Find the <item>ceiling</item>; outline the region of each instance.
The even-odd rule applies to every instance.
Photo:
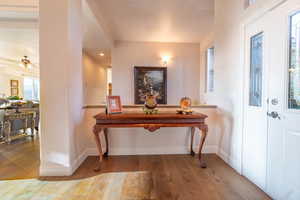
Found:
[[[1,34],[0,43],[0,68],[3,73],[3,70],[10,71],[14,70],[23,73],[21,68],[19,67],[20,61],[24,55],[28,56],[29,60],[33,63],[33,68],[30,73],[38,73],[39,53],[39,47],[38,14],[38,0],[1,0],[0,5],[0,36]]]
[[[90,3],[96,5],[104,20],[113,35],[114,40],[121,41],[135,41],[158,42],[179,42],[198,43],[209,33],[213,31],[214,19],[214,0],[86,0]]]
[[[83,29],[84,33],[83,46],[86,52],[100,62],[110,63],[110,50],[116,41],[151,42],[173,42],[200,43],[205,36],[213,31],[214,19],[214,0],[83,0]],[[14,49],[18,47],[18,53],[11,59],[19,59],[20,55],[26,54],[31,55],[33,62],[38,62],[38,0],[2,0],[0,3],[0,29],[1,41],[6,41],[6,43],[1,43],[2,47],[11,43],[15,43]],[[103,51],[106,56],[101,58],[98,54]],[[7,50],[6,54],[10,53]]]
[[[1,37],[0,42],[0,53],[1,51],[0,58],[0,67],[4,67],[10,65],[14,65],[19,62],[24,55],[28,56],[32,63],[37,64],[39,61],[38,38],[38,30],[36,29],[24,29],[14,28],[16,29],[8,28],[4,29],[0,29],[0,33]]]
[[[0,42],[0,47],[3,48],[3,46],[19,47],[19,51],[24,57],[24,53],[28,53],[33,54],[37,57],[38,57],[38,46],[39,46],[38,41],[39,43],[38,30],[36,29],[22,29],[14,28],[16,29],[8,28],[4,29],[0,29],[0,33],[1,37]],[[1,55],[10,53],[8,49],[7,51],[1,51]],[[34,61],[37,62],[38,58]]]
[[[19,21],[37,21],[38,15],[38,6],[39,0],[1,0],[0,3],[0,19],[1,21],[5,20],[9,20],[14,21],[14,20]]]
[[[111,65],[110,52],[111,44],[107,38],[101,26],[95,17],[89,5],[84,1],[82,6],[83,10],[83,35],[84,33],[83,42],[83,47],[86,53],[90,56],[94,58],[98,63],[102,63],[104,65],[109,66]],[[103,57],[99,56],[100,52],[106,54]]]

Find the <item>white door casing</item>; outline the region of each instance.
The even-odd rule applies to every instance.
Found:
[[[267,72],[266,74],[268,63],[266,58],[268,46],[268,33],[265,29],[266,18],[265,16],[245,26],[245,65],[246,67],[244,77],[245,94],[244,97],[244,127],[243,144],[242,167],[242,174],[263,189],[265,189],[266,183],[266,171],[267,149],[267,118],[266,114],[268,106],[267,103]],[[253,41],[257,37],[261,37],[262,47],[261,51],[262,55],[261,60],[261,81],[257,81],[255,76],[250,79],[251,67],[253,71],[253,63],[256,64],[253,60],[254,52]],[[253,80],[256,85],[260,85],[261,87],[257,92],[260,96],[260,102],[253,103],[250,97],[256,94],[250,93],[250,86],[253,87]]]

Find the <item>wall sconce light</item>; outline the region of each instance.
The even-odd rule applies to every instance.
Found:
[[[167,66],[171,58],[172,57],[165,55],[167,56],[163,56],[161,57],[163,65],[163,66]]]

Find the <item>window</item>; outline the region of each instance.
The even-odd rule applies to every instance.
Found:
[[[245,10],[247,8],[256,2],[256,0],[245,0]]]
[[[112,68],[110,67],[111,68],[107,68],[107,85],[108,89],[107,90],[107,94],[111,96],[112,94]]]
[[[262,104],[262,80],[263,60],[263,32],[251,37],[250,64],[250,80],[249,101],[249,105],[252,106],[260,107]]]
[[[214,47],[207,49],[207,52],[206,57],[207,55],[206,62],[207,66],[206,67],[206,92],[213,92],[214,90]]]
[[[295,14],[290,17],[290,45],[289,53],[290,57],[289,62],[289,76],[288,101],[288,105],[289,109],[299,109],[300,111],[300,10],[299,12]]]
[[[257,1],[255,0],[248,0],[248,4],[250,5],[255,3]]]
[[[40,87],[39,80],[35,78],[26,77],[25,76],[23,85],[24,89],[24,99],[27,100],[39,100],[39,93]]]

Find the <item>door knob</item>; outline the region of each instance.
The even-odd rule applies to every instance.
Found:
[[[281,118],[278,113],[279,112],[272,111],[274,112],[269,112],[266,114],[270,117],[271,117],[275,119],[279,119],[280,121]]]
[[[275,98],[271,100],[272,105],[278,105],[279,101],[277,98]]]

